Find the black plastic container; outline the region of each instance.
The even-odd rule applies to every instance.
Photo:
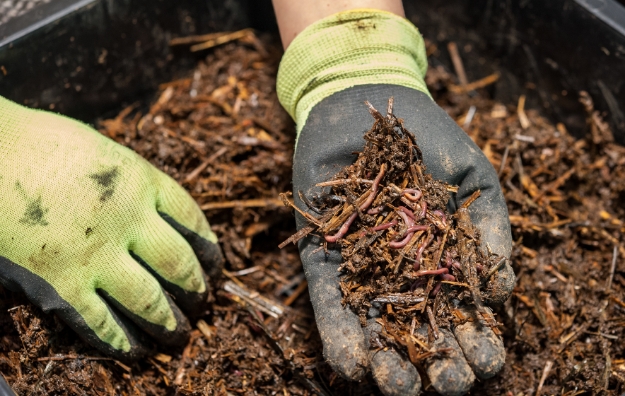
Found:
[[[153,92],[158,84],[191,67],[201,54],[173,53],[167,42],[173,37],[251,27],[263,31],[276,31],[276,26],[270,0],[178,0],[174,2],[158,0],[55,0],[0,26],[0,95],[31,106],[50,109],[91,122],[97,117]],[[520,94],[526,94],[531,106],[541,106],[547,116],[566,125],[574,133],[582,133],[585,113],[578,101],[578,91],[585,90],[591,94],[599,110],[605,111],[619,142],[625,143],[625,7],[617,0],[429,0],[404,2],[408,16],[427,38],[443,49],[449,40],[459,43],[469,79],[474,80],[496,70],[503,76],[493,89],[493,96],[505,102],[516,102]],[[441,62],[449,62],[445,51],[441,51]]]

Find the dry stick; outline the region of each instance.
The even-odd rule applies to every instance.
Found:
[[[229,209],[239,207],[245,208],[254,207],[283,206],[283,201],[279,199],[275,198],[269,198],[265,199],[258,199],[240,200],[221,202],[212,202],[201,205],[200,208],[204,210]]]
[[[485,87],[494,83],[499,80],[500,75],[497,73],[495,73],[490,75],[476,81],[469,83],[464,86],[458,86],[450,83],[449,90],[454,93],[460,94],[472,91],[481,88]]]
[[[203,43],[194,45],[190,47],[190,52],[195,52],[206,49],[210,48],[232,41],[240,39],[253,34],[252,29],[245,29],[230,33],[226,33],[220,36],[213,39],[208,40]]]
[[[284,206],[289,206],[294,209],[309,221],[318,226],[322,224],[318,219],[308,213],[303,211],[296,206],[290,199],[288,199],[287,195],[283,193],[279,195],[281,199]]]
[[[431,327],[434,335],[435,339],[439,340],[439,332],[433,312],[430,306],[426,306],[428,307],[426,308],[429,321]]]
[[[347,184],[354,182],[359,183],[369,184],[373,184],[374,180],[363,179],[359,178],[354,178],[356,179],[342,179],[334,180],[318,183],[314,186],[320,187],[335,186]]]
[[[214,161],[219,157],[228,151],[228,147],[223,147],[212,155],[191,172],[187,175],[184,181],[189,182],[197,178],[200,174],[208,165]]]
[[[538,387],[536,392],[536,396],[540,396],[545,381],[553,365],[553,361],[547,361],[544,368]]]
[[[454,66],[455,71],[461,86],[463,88],[468,85],[468,80],[464,69],[462,60],[459,53],[457,46],[455,42],[449,42],[447,46]]]
[[[612,286],[613,279],[615,271],[618,254],[618,247],[615,245],[613,249],[613,255],[611,265],[610,275],[607,282],[606,288],[605,288],[607,293],[609,293]]]
[[[292,293],[291,295],[286,298],[282,303],[286,306],[290,306],[306,289],[308,285],[306,280],[303,280],[298,286]]]

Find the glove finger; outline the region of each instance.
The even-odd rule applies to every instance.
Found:
[[[439,338],[434,340],[431,344],[434,350],[448,349],[438,356],[427,359],[424,364],[426,372],[435,390],[442,395],[449,396],[463,395],[469,391],[475,379],[475,376],[466,360],[460,347],[453,334],[449,330],[438,329]],[[428,337],[428,326],[424,324],[417,332],[423,337]]]
[[[461,309],[461,311],[467,319],[467,321],[454,327],[453,331],[457,341],[461,348],[468,363],[477,377],[481,379],[486,379],[492,377],[499,372],[505,362],[505,350],[502,339],[495,334],[492,329],[482,324],[476,310],[471,308]]]
[[[511,232],[507,208],[501,190],[497,188],[483,191],[481,196],[469,207],[469,214],[474,225],[481,231],[481,248],[486,254],[493,253],[509,259],[511,252]],[[507,260],[488,280],[485,297],[485,302],[490,305],[499,305],[506,301],[512,292],[517,278]],[[493,168],[492,176],[495,177]]]
[[[190,195],[169,176],[159,172],[158,176],[159,190],[156,206],[158,212],[164,220],[187,240],[205,271],[211,278],[219,275],[224,263],[223,255],[219,246],[217,236],[212,232],[204,214]]]
[[[409,360],[402,356],[395,350],[391,348],[386,351],[382,349],[371,349],[369,354],[370,356],[370,364],[372,375],[382,393],[387,396],[418,395],[421,388],[421,379],[416,368]],[[364,331],[367,345],[371,348],[376,346],[370,341],[376,339],[381,327],[374,319],[370,319]]]
[[[40,307],[45,313],[54,313],[59,317],[82,338],[88,343],[107,355],[124,360],[135,360],[145,355],[148,351],[149,342],[128,319],[120,315],[108,306],[103,299],[92,290],[77,290],[72,295],[62,298],[53,286],[37,275],[1,256],[0,265],[2,269],[2,284],[11,290],[24,292],[31,302]]]
[[[174,298],[177,305],[189,314],[195,314],[202,311],[207,299],[208,289],[202,269],[189,243],[164,220],[157,213],[153,213],[142,228],[142,232],[130,248],[130,253],[132,257],[147,269]]]
[[[355,380],[362,378],[368,365],[368,358],[364,335],[358,317],[348,308],[341,305],[342,296],[339,286],[339,278],[340,274],[337,269],[341,261],[340,251],[331,250],[326,258],[324,250],[318,250],[319,242],[316,237],[309,237],[300,242],[300,255],[304,264],[304,269],[308,284],[309,292],[320,336],[323,343],[323,351],[325,359],[335,371],[345,378]]]
[[[191,329],[189,322],[169,296],[165,294],[158,281],[127,253],[116,260],[116,264],[121,265],[117,269],[101,273],[97,287],[98,293],[105,298],[107,302],[136,324],[139,328],[161,343],[175,346],[184,344],[188,338],[188,333]]]

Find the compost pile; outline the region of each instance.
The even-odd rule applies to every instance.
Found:
[[[420,359],[416,347],[406,342],[406,337],[414,337],[414,330],[428,321],[436,337],[439,327],[449,327],[463,318],[461,314],[454,315],[453,300],[477,306],[482,314],[484,322],[498,331],[496,321],[483,305],[481,287],[506,259],[493,254],[487,256],[480,248],[480,233],[471,223],[467,209],[480,195],[479,190],[466,200],[455,214],[445,213],[450,192],[457,192],[457,188],[432,178],[422,161],[422,155],[414,136],[393,113],[393,98],[389,98],[386,117],[365,101],[374,120],[372,128],[364,134],[364,148],[353,164],[342,169],[330,181],[319,183],[316,187],[332,187],[326,193],[319,195],[311,202],[302,192],[298,192],[300,197],[317,216],[299,211],[310,223],[282,244],[295,242],[311,232],[323,234],[326,244],[340,244],[343,261],[338,270],[344,272],[340,282],[344,303],[359,315],[362,325],[366,327],[367,315],[373,306],[382,314],[378,321],[384,330],[380,334],[387,344],[379,347],[405,345],[406,352],[415,365]],[[421,343],[423,356],[432,354],[425,341]],[[290,201],[286,201],[289,206],[296,208]]]
[[[236,35],[238,42],[207,50],[211,54],[185,77],[162,85],[156,98],[124,108],[117,117],[100,122],[100,132],[133,149],[180,182],[196,198],[218,235],[228,261],[208,311],[192,321],[195,326],[184,349],[158,350],[158,354],[131,364],[106,358],[87,345],[54,316],[44,314],[21,295],[0,289],[0,370],[19,394],[118,394],[122,395],[211,394],[225,395],[284,394],[349,394],[376,393],[369,385],[347,383],[335,376],[323,360],[297,250],[291,245],[282,250],[276,246],[295,232],[292,210],[283,206],[278,193],[290,190],[294,128],[275,97],[275,75],[281,52],[277,42],[258,39],[249,32]],[[515,104],[501,104],[489,99],[488,85],[497,79],[493,75],[461,87],[455,74],[438,65],[429,69],[426,81],[435,99],[472,137],[497,169],[510,212],[514,242],[511,262],[519,280],[510,300],[495,313],[508,352],[505,366],[497,377],[475,384],[472,394],[535,394],[622,393],[625,380],[625,239],[625,149],[613,143],[609,131],[587,95],[582,95],[587,111],[587,136],[576,141],[563,125],[550,123],[533,110],[525,110],[524,98]],[[429,45],[432,64],[447,54]],[[371,181],[378,174],[378,167],[364,177]],[[432,264],[426,259],[420,271]],[[408,269],[415,263],[405,260]]]

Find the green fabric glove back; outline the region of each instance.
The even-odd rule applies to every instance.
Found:
[[[179,344],[186,339],[190,324],[177,306],[188,312],[200,309],[208,293],[207,284],[200,263],[211,273],[219,270],[222,260],[216,237],[211,231],[204,215],[189,195],[171,178],[158,170],[134,152],[101,135],[85,124],[51,113],[28,109],[0,98],[0,244],[0,278],[9,288],[20,289],[45,310],[56,312],[82,336],[105,352],[121,357],[137,357],[145,352],[148,343],[143,331],[162,343]],[[173,296],[175,304],[163,288]]]

